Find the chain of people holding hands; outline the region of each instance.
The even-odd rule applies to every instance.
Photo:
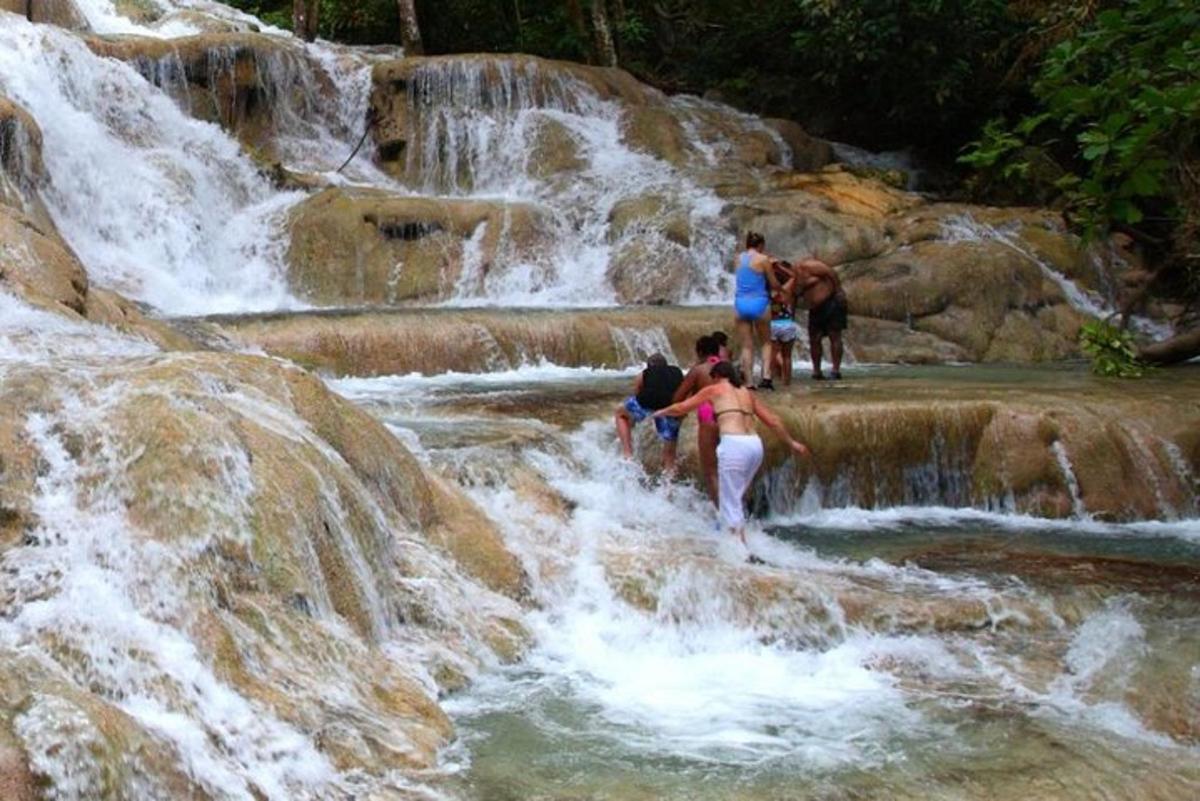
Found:
[[[685,374],[661,354],[653,354],[635,381],[633,393],[616,409],[616,429],[625,458],[633,458],[633,427],[650,418],[663,445],[663,468],[668,477],[675,474],[679,433],[685,416],[696,411],[698,456],[705,490],[718,509],[719,525],[745,542],[745,497],[763,459],[763,444],[754,427],[755,419],[763,423],[798,456],[810,456],[807,446],[795,440],[763,400],[762,391],[774,390],[777,378],[785,387],[791,385],[793,348],[797,339],[796,309],[802,302],[808,311],[807,327],[813,380],[841,380],[842,334],[848,323],[847,299],[835,270],[814,256],[791,263],[767,254],[763,235],[751,231],[735,261],[735,325],[740,347],[738,364],[734,364],[727,334],[720,331],[700,337],[695,343],[696,361]],[[823,340],[830,339],[831,369],[827,376],[822,370]],[[758,382],[754,382],[756,340],[760,353]]]

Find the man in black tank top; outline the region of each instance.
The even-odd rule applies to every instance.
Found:
[[[633,459],[632,429],[638,422],[652,416],[653,412],[671,405],[674,393],[683,381],[683,374],[679,366],[669,365],[662,354],[654,354],[647,361],[647,367],[638,377],[634,386],[634,394],[628,397],[616,410],[615,421],[624,456],[629,459]],[[663,469],[669,475],[674,475],[676,467],[676,453],[681,418],[653,418],[658,436],[663,442]]]

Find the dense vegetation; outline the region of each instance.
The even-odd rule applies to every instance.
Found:
[[[1147,292],[1195,302],[1200,293],[1200,4],[1191,0],[727,0],[415,0],[425,52],[515,51],[602,64],[616,63],[662,89],[717,96],[750,111],[798,120],[814,133],[875,149],[911,147],[945,170],[949,188],[987,201],[1040,203],[1059,207],[1086,234],[1123,230],[1148,256]],[[359,44],[400,41],[397,0],[320,0],[320,35]],[[236,4],[282,26],[291,23],[291,0],[233,0]]]

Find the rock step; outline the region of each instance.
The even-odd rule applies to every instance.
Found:
[[[416,307],[325,310],[195,318],[173,322],[193,336],[205,331],[330,374],[366,376],[415,373],[486,372],[546,361],[564,366],[621,368],[636,364],[654,351],[671,352],[679,362],[689,363],[696,338],[718,329],[734,334],[732,312],[723,306],[646,306],[570,309]],[[851,357],[858,362],[927,364],[970,360],[964,349],[933,335],[908,329],[903,323],[852,316],[846,339]]]

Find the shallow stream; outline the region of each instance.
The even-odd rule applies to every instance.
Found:
[[[747,552],[715,531],[708,502],[687,483],[667,485],[619,458],[609,418],[633,373],[541,367],[487,375],[342,380],[334,388],[375,410],[434,466],[457,480],[502,526],[530,575],[537,608],[527,616],[537,641],[525,661],[481,676],[471,689],[445,699],[460,738],[445,755],[449,793],[473,799],[1097,798],[1188,798],[1200,791],[1197,710],[1200,695],[1200,521],[1129,523],[1059,520],[939,506],[872,509],[771,507],[769,498]],[[840,392],[848,399],[895,391],[961,394],[1082,390],[1091,379],[1079,371],[1004,368],[857,368],[843,386],[799,387],[770,397],[778,407]]]

